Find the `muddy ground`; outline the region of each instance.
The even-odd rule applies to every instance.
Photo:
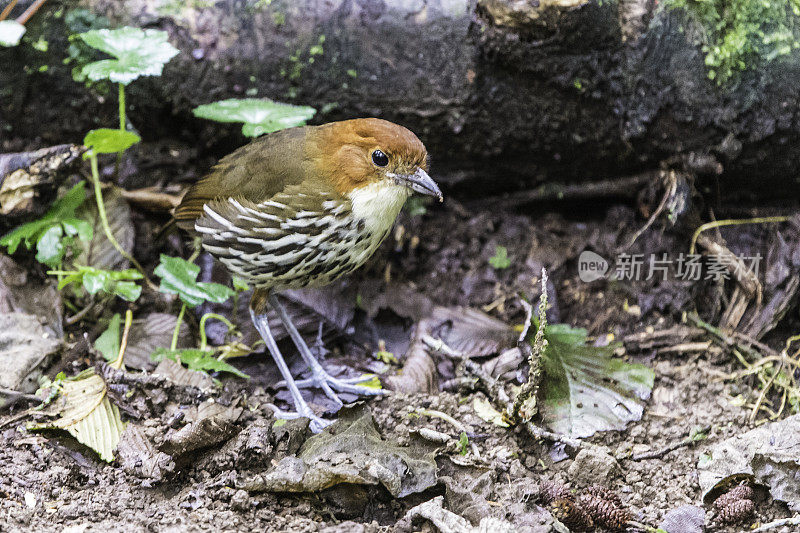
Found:
[[[213,445],[176,455],[175,466],[162,475],[142,475],[140,465],[107,464],[63,434],[27,432],[28,417],[11,420],[28,406],[20,402],[0,417],[0,531],[397,531],[430,530],[426,523],[401,520],[411,507],[443,495],[446,507],[476,524],[484,516],[506,519],[521,531],[555,531],[549,512],[537,504],[537,484],[547,479],[578,489],[599,483],[615,490],[636,521],[656,527],[670,510],[687,504],[702,505],[697,473],[698,459],[719,441],[750,429],[749,410],[734,398],[754,398],[753,381],[725,381],[723,377],[740,368],[738,361],[719,351],[628,350],[626,357],[655,369],[655,386],[642,418],[623,431],[602,433],[584,440],[581,449],[601,450],[599,462],[576,458],[578,449],[533,439],[523,428],[504,429],[479,418],[473,408],[473,399],[485,397],[483,392],[459,390],[394,395],[365,402],[382,437],[388,443],[410,444],[421,427],[458,437],[452,426],[440,419],[412,414],[418,408],[443,411],[467,426],[472,448],[465,456],[451,443],[428,443],[437,465],[438,481],[424,491],[396,498],[383,486],[353,484],[314,493],[247,492],[245,482],[296,453],[309,434],[300,420],[277,427],[267,403],[285,399],[274,388],[276,371],[265,354],[254,354],[233,363],[253,377],[249,381],[219,376],[222,388],[206,394],[219,404],[240,407]],[[509,213],[500,208],[482,210],[479,202],[463,203],[452,200],[441,206],[429,205],[424,215],[403,214],[401,227],[361,275],[361,306],[368,309],[370,301],[382,301],[372,315],[358,309],[346,332],[325,335],[329,364],[388,370],[368,358],[375,338],[389,339],[387,350],[402,354],[415,324],[414,313],[391,301],[398,286],[414,292],[427,305],[476,307],[514,325],[524,318],[518,294],[536,301],[541,267],[547,268],[552,282],[549,319],[587,328],[593,337],[621,339],[630,334],[671,328],[705,296],[703,284],[595,281],[587,284],[578,277],[577,256],[588,248],[608,258],[646,222],[638,206],[613,203],[559,207],[537,204]],[[174,410],[202,402],[170,388],[161,412],[151,402],[137,421],[152,440],[176,427]],[[639,237],[630,252],[678,254],[689,247],[686,234],[656,224]],[[695,426],[710,426],[708,439],[653,459],[634,461],[630,456],[665,447],[686,437]],[[792,515],[785,505],[760,498],[753,518],[721,531],[742,531],[757,523]],[[97,363],[97,355],[88,350],[78,356],[69,349],[48,374],[65,369],[69,374]],[[772,229],[743,230],[723,229],[722,236],[735,242],[767,243]],[[800,328],[796,306],[765,342],[778,350],[789,332]],[[137,243],[165,218],[137,211]],[[437,388],[457,375],[455,363],[436,355]],[[511,265],[503,270],[488,266],[498,244],[507,247]],[[74,342],[88,326],[79,324],[68,331]],[[510,374],[515,382],[525,380],[525,366]],[[155,250],[137,250],[138,257],[158,257]],[[131,404],[141,391],[128,384]],[[170,301],[151,304],[170,310]],[[123,419],[135,419],[123,409]]]

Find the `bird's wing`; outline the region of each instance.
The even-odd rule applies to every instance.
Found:
[[[191,231],[194,227],[194,222],[204,214],[204,206],[210,202],[232,198],[237,198],[256,204],[265,201],[282,192],[288,187],[300,184],[312,170],[312,163],[304,153],[305,137],[307,128],[293,128],[266,135],[240,148],[224,158],[203,178],[190,188],[175,211],[174,217],[179,227]]]
[[[323,252],[324,242],[331,237],[333,229],[342,223],[348,206],[335,191],[326,192],[321,188],[302,184],[290,186],[270,199],[257,204],[241,198],[216,199],[206,203],[203,208],[203,214],[194,223],[195,231],[202,235],[204,248],[223,261],[235,275],[248,279],[269,278],[285,274],[297,264]]]

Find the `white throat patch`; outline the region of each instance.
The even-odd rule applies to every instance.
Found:
[[[352,211],[355,216],[364,220],[366,227],[375,233],[382,234],[392,226],[404,203],[411,193],[409,187],[388,181],[382,181],[364,186],[354,190],[348,195],[352,205]]]

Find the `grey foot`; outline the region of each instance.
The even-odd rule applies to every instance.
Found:
[[[362,396],[379,396],[389,394],[388,390],[357,385],[373,379],[373,375],[342,379],[333,377],[329,374],[320,366],[312,369],[313,377],[295,381],[298,388],[309,388],[313,387],[322,389],[328,397],[340,407],[344,404],[335,392],[346,393]],[[277,386],[284,386],[286,382],[282,381]]]
[[[316,415],[304,401],[303,403],[299,404],[299,411],[293,412],[282,410],[273,404],[267,404],[277,419],[291,420],[299,418],[309,418],[309,427],[314,434],[319,433],[334,421],[324,419]]]

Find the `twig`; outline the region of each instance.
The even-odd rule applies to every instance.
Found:
[[[698,238],[701,233],[709,229],[735,225],[754,224],[780,223],[789,221],[792,217],[788,216],[773,216],[771,217],[758,217],[747,219],[732,219],[715,221],[704,224],[697,228],[692,236],[689,253],[694,254]]]
[[[662,171],[658,170],[611,180],[595,181],[589,181],[585,183],[565,185],[559,184],[554,184],[543,185],[532,190],[517,192],[506,196],[495,198],[485,198],[481,200],[481,208],[488,209],[501,205],[506,208],[518,206],[537,201],[559,201],[614,197],[634,197],[640,187],[646,185],[659,175]]]
[[[10,2],[0,14],[0,21],[2,21],[6,19],[12,10],[16,5],[18,1],[19,0],[11,0]]]
[[[531,422],[526,422],[525,427],[530,435],[535,438],[563,444],[574,449],[578,449],[583,445],[579,439],[574,439],[566,436],[542,429]]]
[[[644,225],[632,236],[627,245],[623,247],[620,251],[628,250],[642,234],[654,223],[658,216],[662,213],[668,202],[675,194],[677,190],[677,178],[674,170],[672,170],[667,173],[667,187],[660,203]]]
[[[758,533],[768,531],[779,527],[800,525],[800,515],[788,518],[780,519],[764,524],[757,528],[751,531],[754,533]]]
[[[692,431],[690,435],[679,441],[657,450],[631,456],[630,459],[633,461],[639,461],[649,459],[658,459],[675,450],[690,445],[699,440],[697,436],[701,434],[707,434],[711,429],[711,425],[704,427],[698,431]]]
[[[20,392],[12,389],[4,388],[0,388],[0,394],[12,400],[22,399],[22,400],[39,402],[41,399],[34,395]]]
[[[64,324],[68,326],[74,325],[84,318],[87,313],[94,307],[95,303],[93,294],[88,304],[82,309],[73,315],[68,317],[64,320]]]
[[[33,408],[31,408],[16,414],[16,415],[11,416],[4,420],[0,422],[0,428],[15,422],[29,415],[33,412]]]
[[[37,0],[31,4],[25,12],[19,16],[16,20],[19,24],[25,24],[39,9],[45,2],[47,0]]]
[[[441,419],[453,426],[457,432],[466,434],[469,433],[468,428],[462,423],[448,414],[438,410],[434,410],[418,408],[415,412],[421,416],[427,416]],[[476,444],[470,440],[470,444],[474,455],[479,459],[481,456],[478,448]]]

